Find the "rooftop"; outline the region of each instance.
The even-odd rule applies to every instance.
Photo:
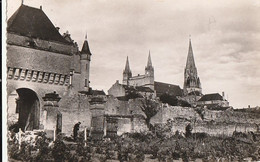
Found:
[[[53,41],[68,44],[73,44],[62,37],[62,36],[43,11],[42,9],[35,8],[24,5],[21,5],[18,9],[9,19],[7,23],[7,32],[29,37],[43,39],[41,40]]]
[[[156,92],[158,96],[162,95],[163,93],[167,93],[171,95],[178,96],[182,96],[182,89],[177,85],[170,84],[166,83],[158,82],[155,81],[154,83],[154,87]]]
[[[198,101],[206,101],[219,100],[223,100],[223,97],[218,93],[213,93],[211,94],[206,94],[201,97]]]

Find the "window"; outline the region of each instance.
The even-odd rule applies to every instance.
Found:
[[[88,70],[88,64],[86,64],[86,70]]]

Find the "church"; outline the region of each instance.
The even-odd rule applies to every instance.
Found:
[[[125,95],[125,93],[121,93],[121,90],[126,91],[130,88],[142,94],[145,93],[143,96],[147,96],[147,92],[152,98],[157,98],[161,96],[162,94],[167,93],[167,94],[176,96],[181,97],[183,96],[183,92],[181,88],[177,85],[171,84],[155,81],[154,72],[154,68],[152,64],[151,54],[149,50],[149,52],[148,59],[146,68],[143,75],[132,76],[132,72],[130,68],[129,61],[128,57],[127,56],[125,68],[123,71],[123,77],[122,84],[119,83],[119,81],[115,81],[117,82],[108,90],[108,94],[117,97],[121,97]],[[152,96],[151,94],[152,91]]]
[[[149,50],[148,59],[144,74],[142,75],[133,76],[131,71],[128,56],[126,59],[125,69],[123,71],[123,79],[121,85],[118,80],[112,86],[108,91],[108,94],[117,97],[121,98],[126,95],[130,92],[134,91],[142,96],[154,98],[159,98],[163,94],[168,94],[176,97],[182,100],[187,101],[190,105],[194,107],[198,106],[203,107],[203,106],[212,107],[229,107],[228,101],[224,97],[217,93],[202,95],[202,88],[201,83],[196,66],[192,46],[191,39],[189,39],[188,55],[187,56],[186,65],[184,71],[184,79],[183,90],[177,85],[171,84],[155,81],[154,71],[154,67],[152,65],[151,54]]]

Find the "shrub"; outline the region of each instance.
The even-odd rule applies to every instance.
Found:
[[[61,135],[58,135],[56,141],[54,142],[54,146],[52,150],[52,155],[55,161],[57,162],[61,162],[67,159],[70,159],[71,156],[68,148],[64,143],[62,140]]]

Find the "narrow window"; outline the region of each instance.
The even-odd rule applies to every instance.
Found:
[[[88,64],[86,64],[86,70],[88,70]]]
[[[88,85],[88,81],[89,80],[85,79],[85,87],[89,86]]]

